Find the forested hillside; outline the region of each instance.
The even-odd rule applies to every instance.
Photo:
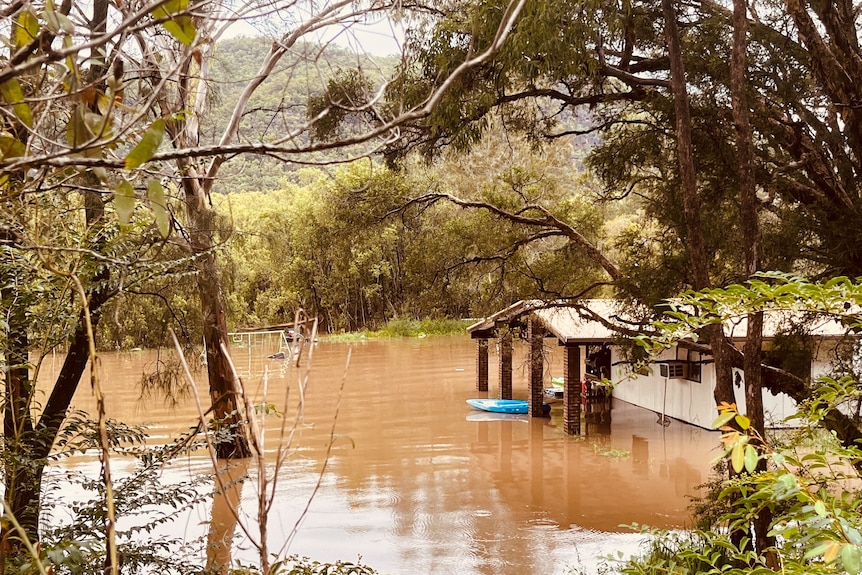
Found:
[[[373,58],[357,54],[333,44],[323,46],[301,42],[278,65],[262,85],[251,97],[247,111],[243,114],[239,138],[250,143],[277,141],[294,133],[308,122],[307,105],[309,97],[321,95],[329,80],[341,71],[360,69],[374,88],[378,88],[384,76],[398,61],[393,58]],[[229,121],[233,105],[250,79],[259,73],[259,66],[272,41],[261,37],[240,37],[218,42],[212,63],[214,79],[211,104],[201,119],[201,143],[217,144]],[[226,163],[214,188],[218,192],[263,191],[277,189],[285,177],[294,176],[300,165],[293,161],[264,156],[237,156]],[[303,165],[312,162],[327,163],[341,161],[346,154],[343,150],[302,157]]]

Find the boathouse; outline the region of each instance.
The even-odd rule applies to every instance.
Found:
[[[666,425],[673,419],[706,428],[710,427],[717,414],[714,398],[715,375],[712,357],[683,344],[663,352],[637,373],[633,373],[631,361],[624,352],[632,347],[623,340],[638,333],[639,324],[618,300],[585,300],[576,304],[561,305],[534,300],[524,300],[468,327],[467,331],[477,342],[477,390],[487,392],[489,380],[489,341],[496,340],[499,348],[498,374],[500,399],[512,398],[512,368],[513,346],[516,337],[526,340],[530,346],[529,399],[531,416],[541,416],[544,395],[543,350],[546,338],[553,338],[564,348],[563,367],[563,428],[567,434],[581,434],[582,416],[590,410],[590,394],[594,394],[598,380],[607,379],[613,382],[613,398],[655,411],[660,421]],[[810,356],[802,358],[804,374],[814,378],[829,371],[838,343],[847,336],[839,323],[829,319],[806,324],[806,331],[810,336]],[[788,396],[763,390],[763,402],[767,424],[777,426],[795,412],[795,404]],[[775,337],[791,318],[776,312],[767,315],[764,325],[765,353],[769,354]],[[725,332],[733,342],[742,345],[746,327],[743,319],[725,324]],[[742,370],[734,370],[736,402],[742,412],[746,411]]]

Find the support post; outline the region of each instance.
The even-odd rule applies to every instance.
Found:
[[[564,364],[563,428],[565,433],[572,435],[581,435],[581,403],[580,399],[581,393],[581,368],[580,345],[565,345]]]
[[[476,387],[477,391],[484,392],[488,392],[489,374],[489,364],[488,339],[482,338],[477,340],[477,357],[476,361],[477,373]]]
[[[528,321],[528,338],[530,342],[530,382],[529,409],[531,417],[539,417],[544,416],[543,371],[543,341],[544,329],[535,318],[530,317]]]
[[[513,338],[511,330],[507,327],[500,331],[500,348],[499,371],[499,389],[500,399],[512,399],[512,388],[513,386],[512,377],[513,365],[512,367],[513,353]]]

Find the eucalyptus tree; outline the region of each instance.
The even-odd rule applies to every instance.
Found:
[[[6,454],[30,475],[20,481],[7,470],[4,511],[21,526],[4,521],[4,533],[22,540],[38,540],[39,482],[47,454],[59,430],[88,359],[95,363],[94,327],[105,300],[128,289],[129,279],[144,263],[159,267],[157,247],[167,242],[183,248],[187,256],[176,268],[193,274],[197,282],[213,416],[236,430],[216,448],[221,457],[248,457],[227,348],[224,298],[216,253],[220,239],[210,195],[223,165],[239,154],[252,154],[299,162],[332,162],[315,154],[329,150],[343,150],[338,160],[366,155],[399,137],[398,125],[427,116],[451,86],[473,68],[489,60],[503,44],[524,3],[509,4],[493,42],[464,58],[460,65],[425,87],[425,95],[404,108],[382,107],[378,89],[359,79],[349,93],[314,99],[302,124],[280,124],[281,110],[272,110],[269,125],[280,125],[277,136],[242,131],[249,101],[285,55],[296,52],[300,64],[316,71],[323,86],[329,74],[322,62],[323,49],[302,44],[349,33],[352,26],[391,15],[396,18],[433,11],[434,7],[388,0],[313,2],[290,0],[245,4],[167,0],[110,3],[43,0],[6,3],[2,9],[6,47],[0,54],[0,196],[2,200],[4,380],[6,391]],[[266,23],[273,31],[271,47],[233,104],[231,116],[214,143],[202,141],[201,132],[211,94],[211,72],[216,42],[228,27],[240,21]],[[65,365],[42,410],[35,409],[35,377],[26,358],[69,340]],[[353,132],[334,141],[314,140],[314,127],[332,112],[355,119]],[[105,456],[103,481],[107,489],[108,570],[117,573],[118,566],[110,532],[113,524],[108,460]],[[101,445],[106,452],[109,443],[101,412]],[[43,308],[62,310],[55,317],[42,315]],[[97,395],[101,392],[94,368],[91,380]],[[36,329],[46,325],[46,336]]]

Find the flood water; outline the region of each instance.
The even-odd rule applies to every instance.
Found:
[[[288,542],[286,553],[307,556],[322,562],[357,559],[387,574],[565,574],[576,568],[595,573],[601,556],[621,551],[635,553],[642,536],[623,526],[635,523],[673,529],[689,527],[688,499],[707,478],[718,440],[717,434],[674,421],[668,428],[657,424],[655,413],[614,401],[610,431],[576,438],[561,432],[562,405],[554,404],[550,418],[477,422],[465,399],[495,395],[496,359],[492,349],[490,394],[475,392],[475,343],[465,336],[453,336],[315,344],[300,422],[293,422],[301,394],[297,382],[306,371],[266,357],[278,348],[270,342],[232,351],[247,390],[286,414],[295,433],[287,461],[278,473],[269,526],[269,543],[275,552]],[[162,440],[195,424],[198,412],[191,398],[171,407],[158,399],[140,400],[137,382],[142,372],[152,367],[155,351],[101,355],[102,384],[108,392],[107,417],[149,425],[154,437]],[[210,511],[204,505],[168,528],[191,539],[204,534]],[[282,419],[273,415],[264,419],[269,474],[274,468],[275,452],[280,442]],[[527,398],[526,346],[516,346],[514,396]],[[253,467],[242,498],[246,522],[255,524],[256,474]],[[183,474],[207,469],[210,461],[203,455],[185,459],[169,473]],[[547,377],[562,375],[562,353],[549,339]],[[74,404],[95,414],[90,390],[83,383]],[[239,544],[239,556],[250,562],[254,557],[247,542]],[[202,401],[207,402],[203,369],[198,375]],[[94,463],[79,459],[82,468]]]

